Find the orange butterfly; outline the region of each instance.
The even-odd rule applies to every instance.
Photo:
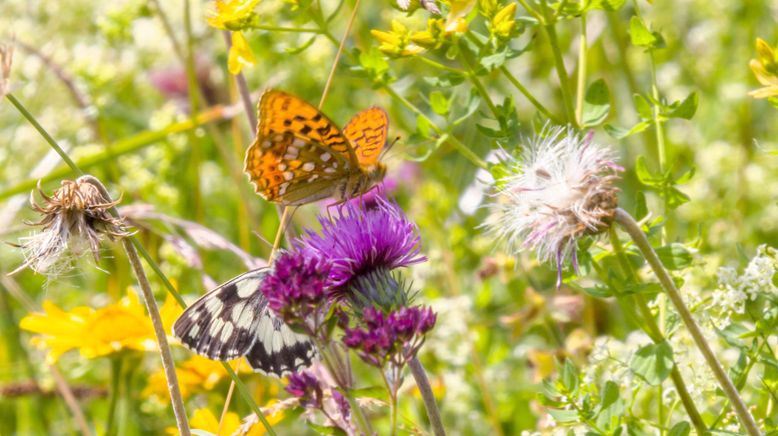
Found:
[[[323,199],[331,196],[341,201],[357,196],[367,191],[374,183],[383,179],[387,168],[378,160],[385,148],[388,130],[388,116],[382,108],[374,107],[360,112],[351,119],[341,132],[327,116],[313,106],[297,97],[281,91],[269,90],[262,95],[259,105],[259,120],[256,138],[246,152],[245,169],[257,193],[267,200],[286,206],[300,205]]]

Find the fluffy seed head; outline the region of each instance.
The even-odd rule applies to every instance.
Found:
[[[616,164],[613,152],[592,142],[591,135],[584,136],[571,128],[553,127],[544,129],[524,150],[520,158],[508,157],[504,163],[505,175],[495,181],[491,212],[484,225],[490,232],[506,242],[511,250],[518,251],[529,249],[536,251],[538,258],[543,261],[554,259],[561,271],[562,260],[567,256],[571,256],[575,266],[575,248],[577,240],[583,236],[599,234],[611,225],[618,203],[617,197],[618,189],[613,184],[622,168]]]
[[[44,201],[42,205],[35,203],[31,194],[31,208],[42,215],[42,220],[29,225],[42,227],[41,231],[27,238],[23,238],[20,246],[25,256],[25,261],[15,272],[27,267],[36,272],[54,275],[68,271],[72,266],[71,259],[64,255],[68,250],[77,257],[87,252],[91,252],[97,262],[99,258],[100,243],[103,235],[112,240],[128,236],[121,219],[113,216],[109,211],[117,202],[104,197],[99,188],[89,180],[95,180],[90,176],[85,176],[73,181],[65,179],[50,198],[39,187],[39,192]]]

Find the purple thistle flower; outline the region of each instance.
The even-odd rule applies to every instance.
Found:
[[[309,230],[297,243],[298,248],[308,248],[331,260],[332,266],[330,273],[331,286],[341,291],[346,291],[354,279],[378,270],[389,270],[406,266],[427,260],[420,253],[420,238],[415,224],[408,218],[397,204],[388,200],[383,195],[376,195],[374,206],[365,210],[357,203],[349,202],[340,208],[338,216],[333,222],[321,215],[319,219],[322,226],[321,235]]]
[[[369,307],[363,311],[360,325],[353,328],[344,328],[345,334],[342,342],[348,347],[356,350],[362,359],[368,364],[379,367],[390,361],[397,366],[402,366],[414,356],[423,343],[425,334],[432,329],[436,321],[436,314],[428,307],[417,306],[413,307],[404,307],[387,315],[377,308]]]
[[[310,371],[302,371],[290,374],[288,378],[288,383],[286,387],[286,391],[295,397],[299,399],[300,403],[305,407],[320,409],[322,408],[322,402],[323,392],[318,380]]]
[[[280,317],[289,324],[298,324],[318,315],[328,298],[328,283],[331,265],[328,260],[320,257],[309,250],[302,249],[280,254],[275,260],[272,271],[268,273],[260,286],[260,290],[267,299],[269,307]],[[314,324],[319,320],[314,319]]]

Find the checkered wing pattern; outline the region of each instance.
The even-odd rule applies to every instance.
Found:
[[[267,267],[245,273],[209,292],[187,308],[173,326],[173,335],[194,352],[214,360],[228,361],[245,356],[255,371],[279,377],[310,365],[316,354],[313,344],[306,336],[295,333],[272,313],[263,294],[258,289],[267,271]]]

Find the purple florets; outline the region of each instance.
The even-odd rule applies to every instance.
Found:
[[[286,391],[298,399],[303,406],[312,408],[321,409],[322,405],[323,392],[318,380],[313,374],[308,371],[303,371],[290,374],[288,378],[288,383],[286,387]]]
[[[381,269],[388,270],[413,264],[427,260],[420,253],[420,240],[416,225],[407,217],[399,206],[380,195],[376,195],[374,207],[364,211],[358,203],[351,202],[344,205],[340,210],[340,215],[333,221],[320,216],[322,228],[320,235],[310,230],[298,241],[298,246],[310,249],[331,260],[332,268],[330,272],[331,287],[346,290],[354,278]]]
[[[326,259],[322,258],[307,250],[296,250],[291,252],[284,252],[278,256],[274,263],[273,269],[265,278],[260,286],[260,290],[268,300],[269,307],[280,317],[290,324],[308,319],[319,311],[327,301],[329,277],[331,269],[331,263]]]
[[[388,360],[398,366],[402,366],[414,356],[423,343],[425,334],[432,329],[436,321],[436,314],[428,307],[417,306],[413,307],[404,307],[385,315],[381,310],[371,307],[364,309],[359,326],[352,328],[345,327],[344,344],[350,348],[355,349],[363,360],[370,364],[381,368]]]

